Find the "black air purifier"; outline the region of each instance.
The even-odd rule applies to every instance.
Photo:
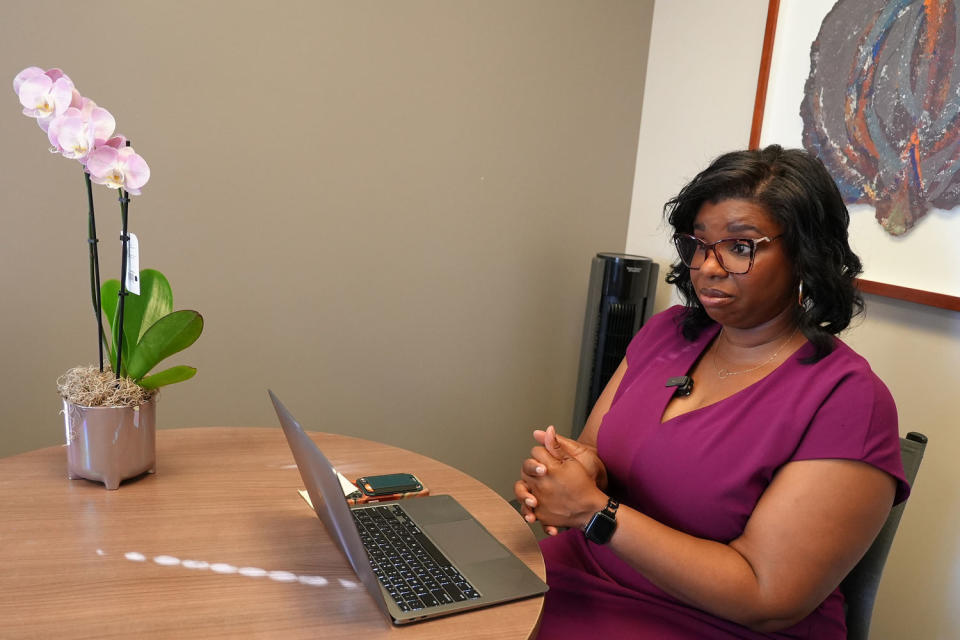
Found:
[[[579,435],[594,404],[625,355],[629,342],[652,313],[659,266],[649,258],[625,254],[599,253],[592,261],[583,332],[572,432],[574,439]]]

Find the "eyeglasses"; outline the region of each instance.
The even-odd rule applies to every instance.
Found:
[[[783,236],[752,238],[725,238],[709,244],[703,242],[694,236],[686,234],[675,234],[673,239],[681,261],[686,266],[692,270],[699,270],[706,261],[708,252],[712,250],[719,264],[729,274],[744,274],[749,272],[753,265],[757,247],[761,243],[773,241]]]

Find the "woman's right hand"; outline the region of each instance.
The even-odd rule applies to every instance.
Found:
[[[584,468],[599,488],[605,491],[607,483],[607,478],[605,466],[598,456],[596,448],[556,434],[555,428],[551,425],[545,430],[537,430],[533,432],[534,439],[557,459],[572,458],[577,460]],[[516,482],[514,488],[515,496],[519,502],[521,514],[527,522],[532,523],[537,520],[534,510],[538,505],[537,499],[526,482],[521,479]],[[549,535],[555,535],[559,532],[555,526],[544,525],[544,531]],[[539,475],[546,475],[546,468],[538,465],[533,472]]]
[[[534,511],[538,504],[537,500],[526,483],[521,479],[516,482],[514,486],[514,492],[520,506],[520,513],[527,522],[532,524],[537,521]],[[543,529],[549,535],[556,535],[559,530],[555,527],[544,524]]]

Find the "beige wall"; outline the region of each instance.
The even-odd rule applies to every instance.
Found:
[[[902,434],[914,430],[927,434],[931,441],[918,477],[915,495],[910,499],[884,575],[874,615],[871,637],[880,640],[956,639],[960,618],[956,604],[960,598],[960,476],[952,454],[960,444],[956,421],[957,366],[960,361],[960,313],[874,296],[867,296],[867,313],[843,338],[868,359],[897,399]],[[640,134],[627,251],[652,256],[665,268],[673,256],[661,218],[661,205],[717,153],[747,145],[766,11],[767,0],[743,0],[721,3],[706,0],[656,3]],[[658,310],[673,302],[665,286],[658,293]]]
[[[6,84],[26,65],[62,66],[83,92],[114,112],[118,125],[150,163],[154,177],[131,206],[131,230],[140,236],[142,265],[163,270],[172,281],[177,308],[198,308],[206,318],[205,334],[175,362],[199,366],[197,378],[164,391],[159,411],[162,427],[277,424],[265,390],[274,389],[308,428],[371,437],[441,458],[507,493],[531,441],[530,429],[552,422],[569,429],[590,258],[596,252],[622,249],[627,225],[653,1],[408,0],[403,2],[140,2],[8,0],[0,6],[0,76]],[[5,151],[0,158],[2,345],[0,456],[63,442],[55,380],[65,369],[96,360],[96,337],[87,282],[85,195],[79,165],[48,154],[41,130],[20,114],[15,95],[7,87],[0,127]],[[114,193],[97,187],[104,271],[111,278],[119,271],[117,206]]]

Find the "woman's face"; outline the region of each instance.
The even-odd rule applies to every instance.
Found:
[[[746,274],[729,274],[720,266],[713,251],[708,251],[708,257],[699,270],[690,270],[690,277],[698,298],[711,318],[722,325],[742,329],[754,328],[773,319],[791,305],[797,305],[797,291],[792,267],[782,239],[758,244],[752,268]],[[708,244],[727,238],[774,238],[784,231],[765,208],[752,202],[738,199],[729,199],[714,203],[708,202],[702,205],[694,221],[693,235]]]

